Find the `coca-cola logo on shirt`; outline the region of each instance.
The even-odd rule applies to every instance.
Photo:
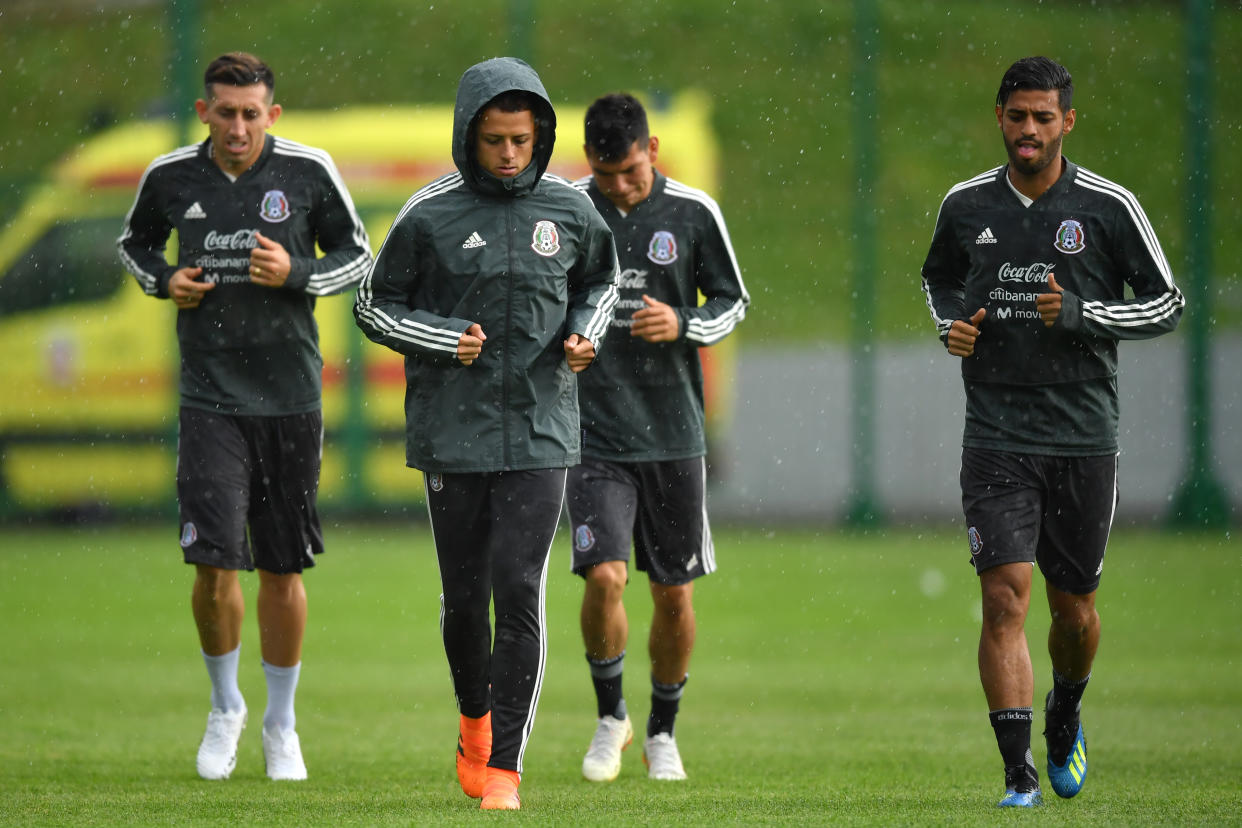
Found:
[[[213,230],[208,232],[204,241],[204,249],[209,250],[248,250],[258,247],[255,237],[257,230],[252,229],[248,230],[244,229],[229,233],[218,233]]]
[[[630,268],[621,271],[617,286],[619,289],[647,289],[647,271]]]
[[[1014,265],[1007,262],[999,267],[998,276],[1000,282],[1029,283],[1047,283],[1048,274],[1054,269],[1054,264],[1038,262],[1024,266]]]

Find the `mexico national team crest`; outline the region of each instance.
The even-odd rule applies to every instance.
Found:
[[[550,257],[556,254],[560,249],[558,232],[555,224],[549,220],[540,220],[535,224],[531,248],[541,256]]]
[[[260,214],[263,219],[271,223],[278,223],[287,219],[290,214],[289,202],[282,190],[268,190],[262,199]]]
[[[661,230],[654,233],[649,243],[647,258],[657,265],[669,265],[677,260],[677,246],[675,236],[669,231]]]
[[[1057,231],[1054,247],[1062,252],[1069,254],[1077,254],[1085,248],[1085,235],[1083,225],[1075,220],[1069,219],[1062,222]]]

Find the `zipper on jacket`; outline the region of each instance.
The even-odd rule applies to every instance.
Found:
[[[501,413],[502,433],[502,461],[506,471],[511,465],[509,393],[510,377],[510,357],[513,337],[509,335],[512,322],[514,239],[512,199],[506,199],[506,234],[507,238],[505,284],[505,330],[502,363]]]

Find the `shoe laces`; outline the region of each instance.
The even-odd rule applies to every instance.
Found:
[[[296,738],[296,734],[292,732],[276,732],[271,734],[274,758],[285,759],[295,759],[300,753],[298,742]]]
[[[613,752],[620,749],[620,742],[624,736],[624,720],[618,720],[605,717],[600,719],[594,736],[588,748],[587,757],[598,760],[609,758]]]
[[[212,712],[208,718],[208,723],[203,741],[210,749],[217,750],[230,748],[234,739],[234,732],[237,728],[236,723],[239,714],[220,712]]]
[[[1046,716],[1046,725],[1043,734],[1046,738],[1048,743],[1049,759],[1057,766],[1063,766],[1068,758],[1078,733],[1080,720],[1078,714],[1064,720],[1049,711]]]
[[[1038,773],[1031,765],[1024,765],[1005,768],[1005,783],[1006,789],[1021,793],[1031,793],[1039,790]]]
[[[648,744],[647,759],[652,770],[656,772],[677,770],[680,763],[680,758],[675,739],[671,734],[661,732],[650,738]]]

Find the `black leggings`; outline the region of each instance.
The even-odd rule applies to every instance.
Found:
[[[472,719],[492,712],[493,745],[489,766],[521,772],[523,755],[533,725],[546,662],[545,586],[549,554],[564,501],[566,471],[562,469],[535,470],[473,474],[425,474],[427,499],[442,584],[441,629],[459,711]],[[489,611],[495,601],[495,647]]]

